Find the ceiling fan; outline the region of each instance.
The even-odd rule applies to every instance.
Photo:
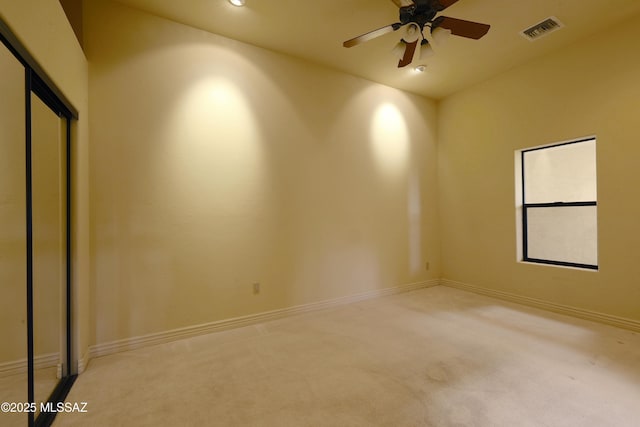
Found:
[[[406,33],[395,50],[399,52],[399,59],[398,68],[405,67],[412,62],[420,37],[420,51],[424,54],[430,50],[430,44],[424,33],[425,27],[429,28],[431,37],[436,38],[438,32],[451,34],[472,39],[480,39],[489,31],[490,25],[443,16],[435,16],[459,0],[392,0],[399,8],[399,22],[380,28],[343,42],[344,47],[352,47],[380,36],[384,34],[396,31],[402,27],[406,27]]]

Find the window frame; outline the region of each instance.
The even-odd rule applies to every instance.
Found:
[[[538,151],[563,146],[592,141],[597,142],[597,138],[594,136],[528,149],[520,150],[520,163],[521,175],[520,179],[522,204],[521,203],[522,213],[521,223],[522,229],[522,261],[527,262],[550,265],[595,270],[599,269],[598,264],[588,264],[578,263],[548,259],[534,258],[528,256],[528,210],[533,209],[575,207],[584,207],[593,206],[597,207],[597,200],[587,201],[568,202],[526,203],[525,176],[526,165],[525,162],[525,154],[534,151]],[[597,235],[596,237],[596,246],[597,244]]]

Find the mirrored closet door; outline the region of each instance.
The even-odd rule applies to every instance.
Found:
[[[0,44],[0,296],[0,337],[2,341],[0,348],[0,402],[27,402],[27,327],[26,276],[27,269],[26,246],[26,189],[25,178],[26,174],[25,161],[26,152],[25,115],[25,69],[9,50]],[[0,413],[0,426],[24,426],[27,419],[25,413],[13,412]]]
[[[0,426],[48,426],[55,417],[54,405],[65,398],[75,378],[71,362],[71,290],[70,177],[69,173],[71,120],[78,117],[57,94],[35,62],[0,22],[0,139],[0,337],[0,402],[8,402],[14,406],[0,413]]]
[[[65,331],[66,311],[65,307],[66,283],[66,249],[67,243],[66,216],[66,119],[60,117],[32,92],[30,101],[31,111],[31,168],[32,232],[32,303],[33,347],[33,377],[34,399],[37,404],[36,415],[40,412],[39,402],[47,402],[61,379],[69,374],[66,364],[66,336]]]

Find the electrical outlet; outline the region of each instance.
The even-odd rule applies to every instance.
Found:
[[[259,282],[254,282],[252,286],[253,286],[253,294],[259,294],[260,292],[260,287],[261,287]]]

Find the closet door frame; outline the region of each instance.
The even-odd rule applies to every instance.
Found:
[[[65,304],[65,350],[64,367],[61,378],[49,397],[48,401],[55,403],[64,401],[77,376],[73,366],[72,335],[72,234],[71,207],[72,198],[71,187],[71,120],[78,120],[78,112],[57,88],[44,71],[4,23],[0,19],[0,49],[3,44],[25,68],[25,129],[26,173],[25,177],[26,189],[26,238],[27,254],[26,295],[27,317],[27,397],[29,402],[39,405],[35,400],[34,381],[34,342],[33,279],[33,220],[32,154],[31,99],[33,93],[58,116],[64,120],[66,128],[66,150],[65,171],[66,197],[64,201],[66,213],[66,243],[65,248],[66,290],[64,298]],[[36,419],[35,412],[28,412],[28,426],[50,426],[55,418],[56,412],[40,412]]]

